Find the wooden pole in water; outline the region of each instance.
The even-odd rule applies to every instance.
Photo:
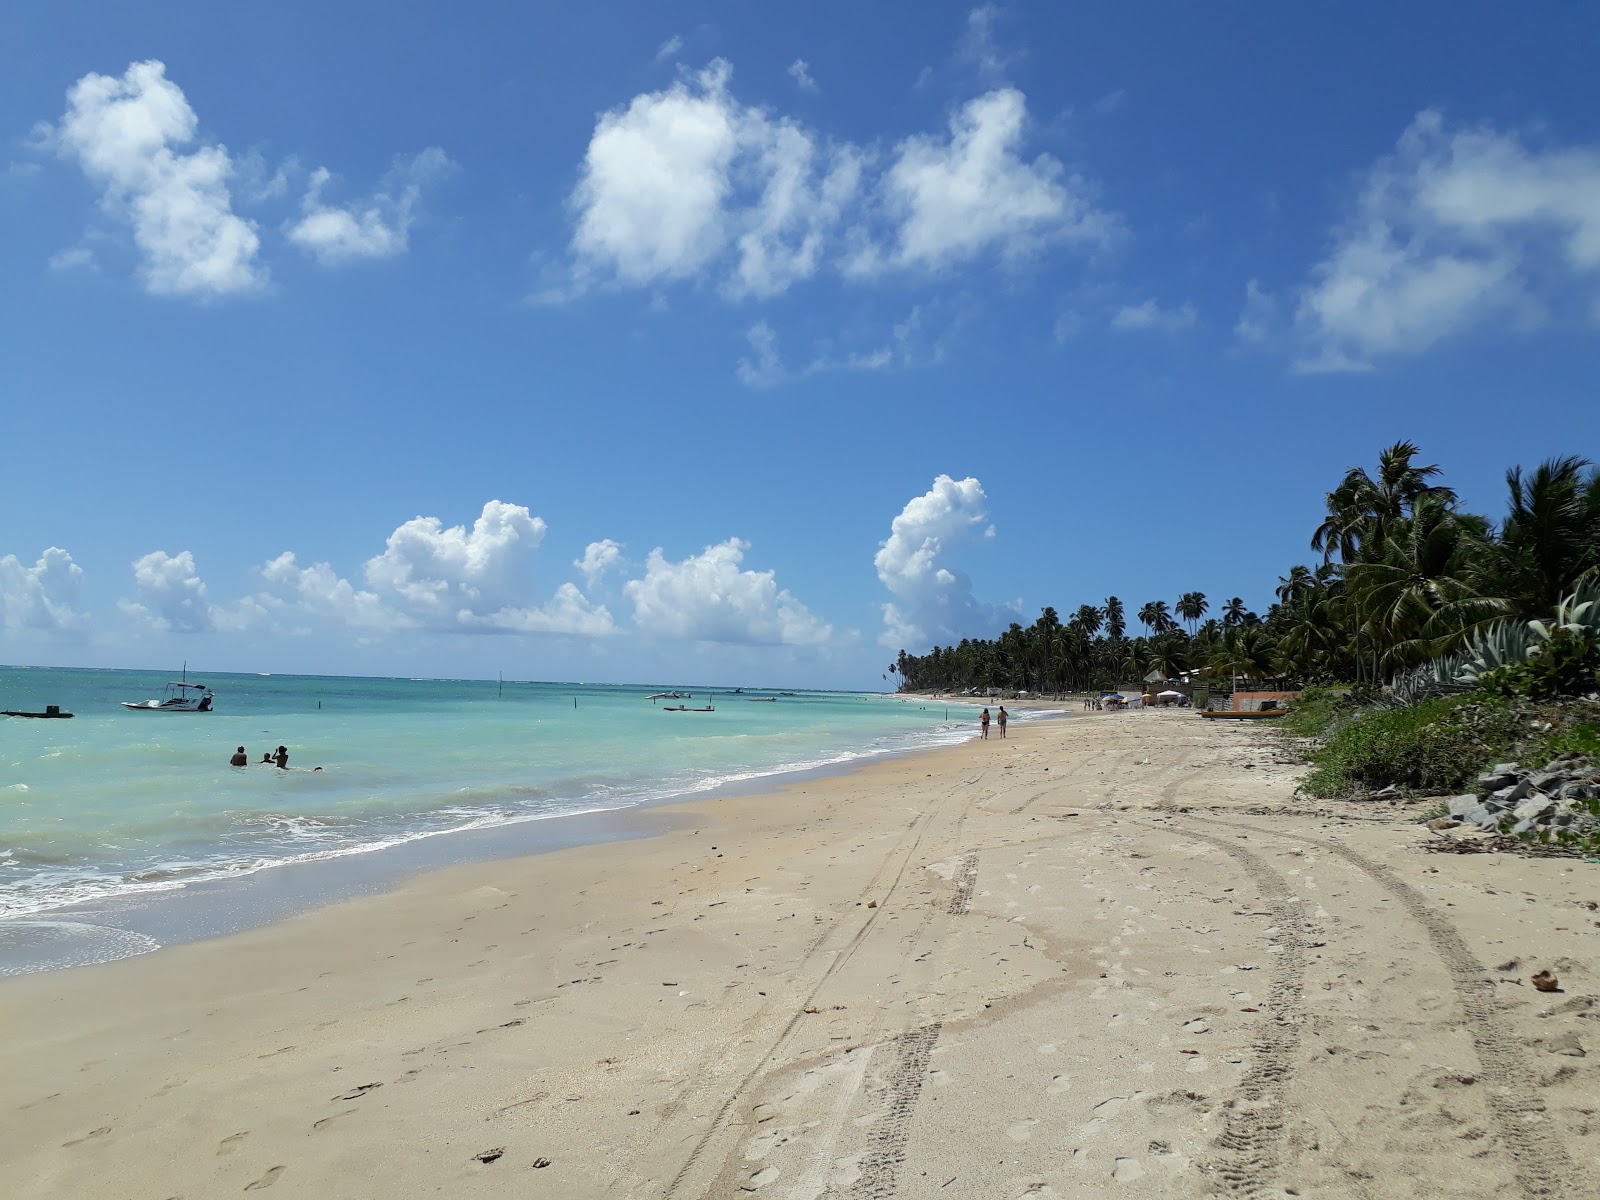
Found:
[[[498,674],[499,684],[498,697],[503,699],[503,672]]]

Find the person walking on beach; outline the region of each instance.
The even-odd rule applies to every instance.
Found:
[[[1008,717],[1006,710],[1003,705],[999,707],[997,716],[999,735],[1003,740],[1006,736],[1006,728]]]
[[[247,766],[249,762],[245,747],[239,746],[234,754],[230,757],[230,766],[237,767]]]
[[[988,708],[984,707],[980,715],[981,739],[988,739],[990,726],[990,714]]]

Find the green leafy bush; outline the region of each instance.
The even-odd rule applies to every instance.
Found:
[[[1424,793],[1443,793],[1461,790],[1487,765],[1516,744],[1523,724],[1507,704],[1476,694],[1435,698],[1408,707],[1371,710],[1333,728],[1322,746],[1310,755],[1314,768],[1302,786],[1310,796],[1333,797],[1391,786]]]

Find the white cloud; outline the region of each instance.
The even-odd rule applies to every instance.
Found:
[[[263,597],[256,597],[265,609],[282,611],[286,608],[297,616],[313,616],[339,628],[378,632],[414,627],[416,622],[386,606],[376,593],[359,589],[338,575],[328,563],[319,563],[301,569],[293,552],[285,552],[263,566],[260,571],[268,590],[267,595],[280,603],[266,603]]]
[[[654,59],[656,63],[662,64],[676,57],[682,50],[685,42],[681,36],[674,34],[662,42],[655,54]]]
[[[481,615],[515,603],[527,594],[530,558],[545,537],[546,523],[523,506],[490,500],[470,530],[463,526],[445,527],[439,518],[419,516],[401,525],[389,536],[384,553],[369,560],[364,568],[368,586],[395,599],[406,611],[432,624],[449,624],[461,613]]]
[[[14,555],[0,556],[0,629],[13,636],[33,630],[56,636],[81,635],[88,627],[88,616],[78,610],[78,589],[83,572],[66,550],[50,546],[32,566],[25,565]]]
[[[818,85],[809,72],[809,65],[806,60],[797,58],[786,71],[795,80],[797,85],[801,90],[814,92],[818,90]]]
[[[776,333],[765,320],[758,322],[747,331],[746,336],[751,348],[751,357],[740,357],[736,369],[736,376],[747,386],[758,388],[772,387],[788,377],[778,349]]]
[[[462,613],[460,622],[463,627],[519,633],[542,633],[589,637],[602,637],[616,633],[616,628],[609,610],[588,600],[574,584],[568,582],[560,585],[549,603],[541,606],[506,607],[487,614]]]
[[[160,550],[144,555],[132,564],[137,599],[120,601],[119,606],[124,613],[149,629],[160,632],[195,633],[211,632],[216,627],[213,608],[207,597],[207,587],[198,575],[192,553],[186,550],[174,556]]]
[[[732,248],[738,260],[724,281],[729,294],[770,296],[815,273],[826,236],[860,188],[861,158],[851,147],[827,148],[799,124],[741,104],[727,91],[732,67],[718,59],[705,70],[688,76],[663,91],[637,96],[626,108],[603,115],[591,139],[582,174],[570,200],[577,217],[572,246],[579,285],[602,280],[638,287],[688,278],[704,270]]]
[[[602,115],[591,139],[582,174],[571,201],[579,216],[572,244],[582,273],[611,273],[622,283],[638,285],[685,277],[698,270],[722,249],[727,237],[721,210],[730,186],[727,170],[737,150],[739,109],[725,92],[731,68],[720,59],[705,70],[662,91],[638,96],[624,109]]]
[[[1262,288],[1256,278],[1247,282],[1245,302],[1234,331],[1239,341],[1251,344],[1258,344],[1266,340],[1277,320],[1277,309],[1275,299]]]
[[[1115,218],[1094,208],[1086,199],[1084,186],[1047,153],[1025,163],[1018,154],[1028,114],[1022,92],[1006,87],[974,99],[951,118],[948,139],[917,135],[900,143],[883,183],[887,203],[900,220],[893,255],[895,265],[936,270],[967,261],[993,248],[1011,262],[1057,241],[1103,245],[1118,229]],[[881,264],[870,255],[858,259],[857,273],[875,274]]]
[[[357,260],[391,257],[407,250],[410,230],[415,221],[424,187],[446,177],[456,166],[438,147],[429,147],[411,159],[397,159],[372,197],[343,207],[327,205],[321,197],[332,176],[324,167],[312,172],[303,205],[304,216],[288,230],[288,239],[314,255],[323,265],[338,265]]]
[[[583,556],[573,562],[573,566],[579,569],[591,590],[607,572],[622,562],[621,545],[610,539],[602,539],[586,546]]]
[[[1000,50],[995,34],[995,26],[1001,12],[995,4],[986,4],[969,11],[965,30],[958,51],[958,57],[973,64],[985,78],[1002,78],[1016,56],[1006,54]]]
[[[97,270],[98,266],[93,252],[86,247],[77,246],[64,249],[52,255],[48,261],[49,268],[53,271],[87,270],[92,272]]]
[[[970,578],[947,562],[952,547],[995,535],[985,510],[986,496],[978,479],[970,477],[960,481],[941,473],[928,492],[910,500],[892,523],[890,537],[882,544],[874,560],[879,579],[896,599],[882,606],[886,629],[879,642],[888,647],[916,650],[938,641],[956,642],[963,636],[993,636],[1002,610],[974,599]]]
[[[829,268],[861,280],[896,270],[940,270],[994,251],[1012,263],[1051,244],[1073,243],[1100,246],[1118,231],[1116,218],[1092,207],[1084,184],[1047,153],[1025,162],[1020,156],[1027,116],[1023,94],[1007,87],[977,98],[952,117],[948,136],[907,138],[896,147],[887,171],[877,168],[875,155],[851,143],[832,142],[796,120],[741,103],[730,91],[732,68],[721,60],[599,117],[569,204],[574,216],[569,285],[550,285],[540,296],[562,300],[599,284],[647,288],[687,280],[711,280],[731,298],[771,297]]]
[[[1193,305],[1186,303],[1176,308],[1165,309],[1153,298],[1136,305],[1120,307],[1112,316],[1110,324],[1113,329],[1124,331],[1156,330],[1172,332],[1194,326],[1197,314]]]
[[[174,149],[194,141],[198,120],[180,88],[166,78],[164,64],[154,60],[131,64],[121,79],[90,73],[78,81],[68,92],[68,107],[53,138],[60,152],[75,159],[89,178],[104,187],[102,207],[129,222],[142,257],[146,290],[159,295],[210,297],[254,291],[264,285],[267,272],[254,261],[260,244],[254,225],[233,213],[228,185],[232,166],[226,147],[206,144],[187,154]]]
[[[669,563],[660,547],[650,552],[644,577],[625,583],[624,591],[634,605],[635,623],[641,631],[661,636],[709,642],[767,645],[816,645],[830,641],[834,631],[785,590],[777,588],[774,571],[759,572],[739,569],[748,544],[735,537],[682,561]]]
[[[1567,305],[1574,290],[1586,298],[1574,308],[1586,311],[1592,306],[1600,260],[1600,147],[1529,149],[1519,137],[1487,126],[1452,130],[1437,110],[1420,112],[1400,138],[1394,153],[1376,162],[1365,175],[1352,214],[1301,296],[1295,322],[1307,349],[1297,366],[1303,370],[1364,369],[1383,356],[1420,353],[1495,316],[1509,316],[1522,328],[1538,323],[1547,308]]]

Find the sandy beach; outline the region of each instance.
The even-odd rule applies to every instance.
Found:
[[[660,836],[445,870],[262,929],[97,966],[3,982],[0,1159],[8,1196],[191,1200],[271,1189],[275,1198],[510,1197],[1058,1198],[1085,1196],[1523,1197],[1600,1195],[1600,985],[1594,965],[1600,868],[1575,860],[1427,853],[1415,810],[1303,801],[1292,794],[1298,771],[1271,732],[1175,710],[1075,716],[782,789],[641,812]],[[1541,969],[1559,976],[1559,993],[1531,986]]]

